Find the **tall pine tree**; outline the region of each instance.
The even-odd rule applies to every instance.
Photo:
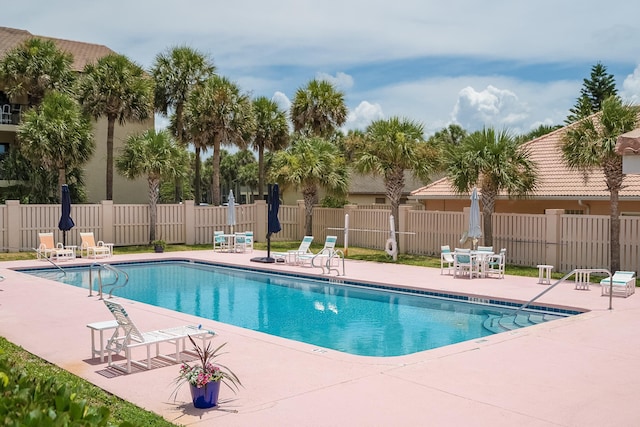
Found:
[[[591,68],[590,79],[583,79],[583,86],[581,90],[581,96],[578,98],[574,107],[570,109],[570,113],[565,121],[568,124],[572,123],[601,110],[602,102],[610,96],[617,95],[617,90],[615,86],[615,80],[613,75],[608,73],[606,66],[599,62]]]

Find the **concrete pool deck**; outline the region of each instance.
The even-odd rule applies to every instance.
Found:
[[[131,375],[119,374],[91,356],[88,323],[113,319],[103,303],[82,289],[11,271],[15,268],[45,267],[44,261],[0,262],[0,336],[122,398],[161,415],[178,425],[261,426],[472,426],[632,426],[640,424],[640,410],[635,406],[640,399],[640,333],[636,330],[640,319],[640,295],[613,299],[613,310],[608,310],[609,298],[601,296],[600,285],[592,285],[589,291],[574,290],[574,281],[564,282],[538,300],[542,303],[586,309],[587,313],[530,327],[405,356],[384,358],[355,356],[119,298],[140,330],[151,330],[191,323],[217,330],[216,343],[228,342],[222,361],[236,372],[245,386],[235,395],[223,386],[220,409],[197,410],[192,407],[187,386],[180,390],[175,401],[171,397],[179,365],[162,365],[150,370],[135,370]],[[536,278],[511,276],[469,280],[440,275],[440,269],[346,260],[346,279],[438,290],[526,302],[546,288]],[[232,254],[195,251],[158,254],[117,255],[106,262],[182,258],[320,275],[310,268],[249,262],[250,258],[266,255],[262,252]],[[64,261],[58,265],[85,264],[94,260]]]

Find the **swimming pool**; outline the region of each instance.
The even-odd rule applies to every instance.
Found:
[[[404,355],[486,336],[502,331],[555,319],[577,313],[568,311],[544,311],[545,307],[538,307],[514,318],[513,314],[518,305],[492,300],[473,303],[465,296],[452,296],[458,299],[447,298],[442,294],[425,291],[408,291],[398,288],[332,280],[238,268],[218,266],[202,262],[184,261],[158,261],[150,262],[111,264],[129,275],[129,284],[115,290],[113,295],[281,337],[357,355],[386,357]],[[65,267],[66,276],[53,269],[29,269],[22,272],[52,279],[88,289],[89,283],[89,267]],[[109,271],[103,271],[103,282],[108,282]],[[97,277],[95,268],[92,275],[95,285]]]

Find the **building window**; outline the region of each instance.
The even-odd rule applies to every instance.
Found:
[[[375,200],[375,204],[385,204],[386,199],[384,197],[380,198],[381,197],[376,197]]]
[[[585,211],[581,210],[565,209],[565,214],[574,215],[583,215]]]

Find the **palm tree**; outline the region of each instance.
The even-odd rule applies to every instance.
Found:
[[[437,132],[432,136],[429,139],[430,142],[435,142],[441,144],[451,144],[456,145],[460,143],[467,135],[467,131],[459,125],[455,124],[450,124],[449,126]]]
[[[49,187],[53,194],[60,194],[56,190],[66,183],[67,170],[82,166],[89,160],[95,149],[91,124],[88,118],[82,114],[80,107],[76,101],[68,95],[55,91],[50,91],[44,97],[40,106],[29,110],[24,114],[22,122],[18,129],[18,134],[20,141],[19,149],[22,153],[37,169],[41,167],[47,171],[54,171],[58,172],[57,189]]]
[[[603,101],[601,113],[588,117],[569,128],[563,138],[562,146],[563,160],[568,167],[575,170],[588,171],[597,168],[601,168],[605,176],[607,188],[610,192],[610,271],[619,271],[620,263],[620,223],[618,206],[619,194],[625,176],[622,171],[622,156],[616,153],[615,147],[618,136],[636,128],[638,120],[638,109],[624,104],[618,96],[611,96]]]
[[[249,97],[241,92],[238,86],[226,78],[218,76],[212,76],[192,91],[189,97],[185,113],[185,121],[187,129],[196,147],[196,155],[200,147],[213,146],[212,204],[219,205],[221,201],[220,192],[220,153],[221,145],[236,145],[241,148],[245,148],[252,137],[255,130],[255,119]]]
[[[184,174],[188,158],[187,151],[176,143],[166,129],[162,131],[148,130],[143,133],[130,136],[127,140],[121,153],[116,160],[116,166],[119,172],[128,179],[135,179],[141,176],[146,176],[149,187],[149,205],[150,225],[149,242],[156,240],[157,207],[161,178],[173,179]]]
[[[336,89],[329,81],[315,79],[310,81],[306,87],[297,89],[290,111],[291,120],[294,127],[294,131],[306,136],[315,136],[327,138],[331,138],[338,128],[344,124],[346,120],[348,111],[344,99],[344,94]]]
[[[58,49],[53,41],[36,38],[30,38],[20,45],[8,52],[0,62],[0,78],[9,96],[27,96],[29,105],[39,105],[47,91],[56,89],[61,92],[69,92],[73,86],[75,78],[71,68],[73,58],[71,54],[65,53]]]
[[[405,181],[405,171],[410,171],[416,176],[427,181],[430,174],[435,171],[438,166],[438,152],[433,144],[428,144],[423,140],[423,125],[405,118],[393,117],[389,119],[373,121],[366,129],[364,135],[364,144],[360,144],[355,154],[355,168],[362,173],[369,173],[383,177],[387,197],[390,201],[397,231],[399,222],[398,212]]]
[[[86,113],[97,119],[103,116],[107,117],[107,156],[106,179],[106,200],[113,200],[113,156],[114,130],[116,119],[122,127],[128,121],[141,122],[151,117],[153,109],[153,81],[145,75],[144,70],[125,56],[117,54],[111,54],[99,59],[95,64],[86,64],[78,89],[78,98]]]
[[[302,192],[305,206],[305,234],[312,235],[312,219],[313,205],[317,203],[319,186],[330,192],[335,192],[342,195],[348,190],[348,173],[345,160],[336,145],[322,138],[316,137],[302,137],[297,140],[286,150],[275,153],[270,174],[273,180],[284,187],[292,187]]]
[[[492,128],[486,128],[468,135],[460,145],[448,148],[445,155],[446,172],[455,190],[460,193],[467,193],[475,186],[480,187],[483,214],[484,236],[484,245],[493,246],[492,217],[495,206],[495,201],[500,191],[506,191],[510,196],[523,197],[535,189],[537,179],[536,166],[530,159],[529,151],[506,130],[497,132]]]
[[[253,109],[256,120],[256,130],[253,142],[253,148],[258,151],[258,198],[263,201],[264,193],[265,179],[264,150],[275,151],[285,149],[289,142],[289,131],[286,114],[285,112],[279,109],[277,103],[265,97],[258,97],[253,102]]]
[[[165,52],[157,55],[150,73],[155,81],[155,110],[167,117],[170,110],[174,112],[172,124],[178,142],[185,146],[189,143],[184,127],[184,109],[190,92],[196,86],[214,74],[215,68],[212,61],[205,55],[187,46],[180,46],[169,49]],[[176,182],[175,201],[181,201],[181,186]],[[200,187],[196,184],[196,200],[200,202]],[[196,183],[200,177],[199,164],[196,168]]]

